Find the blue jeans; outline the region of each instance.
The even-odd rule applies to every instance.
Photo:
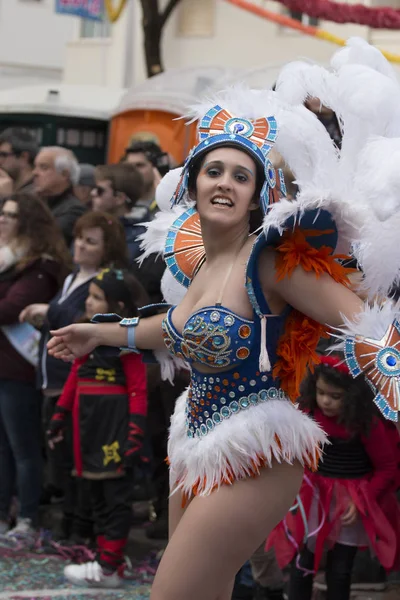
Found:
[[[36,524],[38,513],[41,488],[41,460],[40,421],[41,395],[35,388],[33,384],[8,380],[0,380],[0,520],[7,520],[13,495],[17,492],[20,507],[18,517],[29,518]]]

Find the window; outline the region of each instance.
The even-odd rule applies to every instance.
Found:
[[[104,144],[104,135],[102,132],[98,132],[97,135],[97,147],[99,148],[103,148]]]
[[[178,13],[178,35],[190,37],[212,37],[214,33],[215,13],[215,0],[186,0],[182,0],[179,6]]]
[[[80,131],[76,129],[67,129],[66,132],[66,138],[65,145],[71,147],[76,147],[80,145]]]
[[[98,21],[90,19],[86,19],[82,18],[80,25],[80,38],[111,38],[111,24],[107,19],[103,21]]]
[[[82,132],[82,147],[91,148],[96,147],[96,132],[88,130]]]
[[[285,16],[295,20],[304,25],[309,26],[318,27],[319,23],[318,19],[314,17],[310,17],[304,13],[295,11],[291,11],[282,6],[282,14]],[[282,34],[289,35],[296,35],[300,33],[300,32],[292,28],[286,26],[280,25],[279,29]]]
[[[318,26],[319,22],[318,18],[309,16],[304,13],[289,10],[287,15],[293,19],[298,21],[304,25],[313,26]]]
[[[57,138],[57,145],[59,146],[63,146],[65,142],[65,131],[62,127],[61,129],[57,129],[56,140]]]

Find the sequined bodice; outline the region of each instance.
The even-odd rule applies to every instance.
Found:
[[[221,369],[230,367],[248,358],[255,340],[256,328],[254,322],[239,316],[231,311],[219,305],[202,308],[193,313],[183,327],[182,336],[175,328],[172,320],[173,306],[168,312],[163,322],[163,334],[165,343],[170,352],[190,363],[196,362],[207,366]]]

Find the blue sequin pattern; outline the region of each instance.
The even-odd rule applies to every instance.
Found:
[[[173,308],[169,309],[166,317],[163,322],[163,333],[166,346],[176,356],[190,362],[197,362],[215,368],[225,368],[245,360],[250,356],[251,348],[254,342],[255,328],[254,322],[239,316],[220,306],[213,306],[204,308],[194,313],[186,322],[181,336],[175,328],[171,319]]]
[[[186,408],[187,437],[203,437],[224,421],[236,414],[271,400],[286,399],[283,391],[276,387],[276,382],[270,374],[254,371],[252,376],[246,369],[246,375],[240,370],[232,370],[214,375],[202,373],[194,369],[192,375]]]

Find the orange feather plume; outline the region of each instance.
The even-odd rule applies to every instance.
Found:
[[[277,353],[278,359],[273,370],[274,377],[279,378],[281,387],[294,403],[299,396],[301,383],[309,369],[313,372],[315,366],[321,361],[316,351],[319,339],[329,337],[326,327],[294,309],[286,321],[284,332],[278,343]],[[290,276],[296,268],[300,266],[307,272],[314,272],[317,277],[325,273],[329,275],[338,283],[349,286],[348,275],[356,270],[347,268],[340,264],[337,259],[348,259],[348,255],[334,255],[332,250],[329,246],[314,247],[308,242],[307,238],[331,233],[330,231],[302,230],[298,227],[291,231],[286,231],[282,237],[282,241],[277,247],[276,268],[278,281]]]

